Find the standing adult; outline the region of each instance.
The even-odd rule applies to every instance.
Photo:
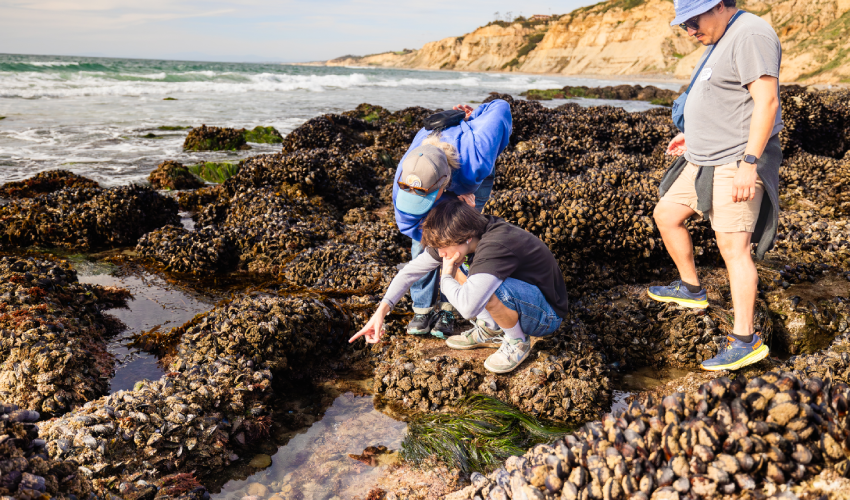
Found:
[[[751,252],[751,243],[757,243],[757,257],[762,258],[773,245],[778,224],[778,172],[782,157],[778,135],[782,127],[778,80],[782,53],[779,39],[772,27],[758,16],[737,9],[735,0],[677,0],[675,25],[679,25],[704,45],[709,46],[694,73],[684,108],[684,130],[669,143],[667,154],[682,156],[663,177],[659,190],[661,198],[654,212],[654,217],[666,247],[679,272],[680,279],[667,286],[649,288],[649,296],[656,300],[697,308],[708,308],[707,292],[701,286],[695,267],[692,242],[684,221],[698,214],[709,218],[728,272],[734,310],[734,327],[717,356],[701,363],[705,370],[738,369],[768,357],[769,350],[753,327],[758,278]]]
[[[435,204],[450,198],[461,198],[480,213],[489,198],[494,182],[495,160],[508,144],[512,128],[510,106],[505,100],[497,99],[481,105],[475,110],[467,105],[456,105],[454,110],[436,114],[426,119],[426,126],[419,131],[399,164],[393,186],[393,201],[396,221],[400,231],[412,240],[411,252],[413,260],[423,252],[421,223]],[[454,333],[457,310],[444,298],[440,301],[438,269],[434,269],[410,287],[414,315],[407,328],[408,333],[417,335],[430,334],[444,339]]]

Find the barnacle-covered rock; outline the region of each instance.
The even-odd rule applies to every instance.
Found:
[[[78,283],[75,271],[66,264],[34,259],[0,256],[0,361],[0,400],[48,415],[64,413],[104,394],[109,389],[109,379],[113,373],[114,357],[107,351],[106,336],[115,333],[123,326],[117,320],[101,313],[101,309],[124,306],[129,295],[125,290]]]
[[[188,189],[193,189],[201,187],[205,184],[196,177],[181,163],[171,160],[166,160],[157,167],[149,176],[149,181],[154,188],[159,189],[169,189],[173,190]]]
[[[10,182],[0,186],[0,198],[31,198],[42,194],[54,192],[67,187],[74,188],[97,188],[101,186],[95,181],[75,174],[66,170],[51,170],[49,171],[41,172],[30,178],[23,181]]]
[[[19,408],[17,405],[0,403],[0,450],[2,477],[0,481],[0,495],[7,498],[32,499],[40,498],[69,499],[84,499],[95,498],[91,482],[74,462],[49,458],[44,441],[35,422],[40,418],[39,412]]]
[[[189,131],[183,145],[183,150],[196,151],[238,150],[251,148],[246,144],[245,133],[245,129],[234,129],[202,125]]]
[[[143,234],[167,224],[179,224],[176,202],[169,197],[161,195],[150,187],[127,186],[107,189],[93,188],[67,188],[31,199],[14,200],[9,204],[0,206],[0,247],[23,247],[33,245],[89,250],[129,245],[134,245]]]

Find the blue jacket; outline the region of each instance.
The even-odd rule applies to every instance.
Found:
[[[459,154],[460,168],[453,172],[452,181],[446,192],[458,194],[468,194],[476,191],[484,179],[493,173],[496,159],[508,144],[512,128],[512,118],[509,105],[505,100],[497,99],[478,107],[470,117],[456,126],[441,131],[441,140],[453,145]],[[428,214],[412,215],[399,211],[395,206],[398,189],[397,181],[401,173],[402,165],[409,152],[419,146],[431,132],[423,128],[418,132],[398,166],[393,183],[393,200],[396,222],[401,232],[419,242],[422,236],[420,223]],[[443,195],[437,203],[446,199]]]

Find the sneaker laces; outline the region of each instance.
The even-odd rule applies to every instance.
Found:
[[[518,345],[521,341],[518,339],[512,339],[502,335],[497,337],[493,338],[493,342],[501,345],[497,352],[502,351],[507,357],[515,353],[518,349]],[[511,342],[512,340],[516,340],[516,342]]]

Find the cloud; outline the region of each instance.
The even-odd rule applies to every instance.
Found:
[[[548,13],[553,2],[546,0],[531,0],[520,3],[515,0],[469,0],[463,3],[452,0],[411,1],[359,0],[208,0],[147,0],[143,2],[129,2],[125,0],[8,0],[0,5],[0,50],[16,53],[84,55],[97,53],[117,57],[167,58],[179,54],[195,54],[207,60],[255,60],[302,61],[327,59],[345,54],[363,54],[418,47],[429,41],[464,34],[492,20],[494,11],[513,11],[513,15]],[[556,13],[564,13],[594,0],[568,0],[554,5]]]

